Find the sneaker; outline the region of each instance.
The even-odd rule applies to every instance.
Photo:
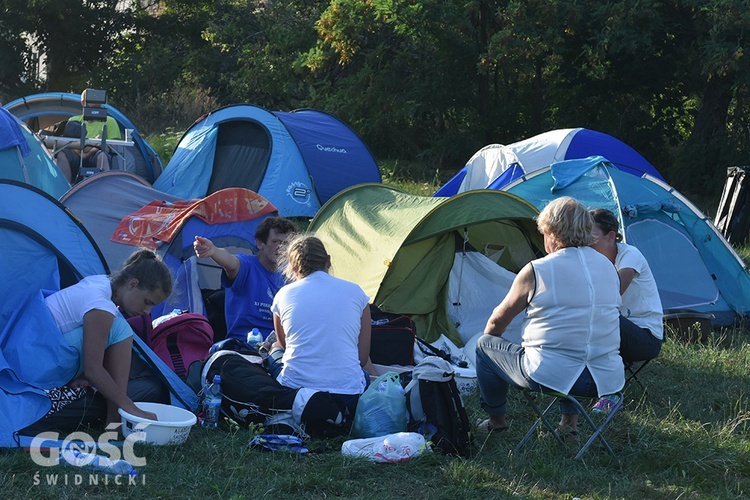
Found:
[[[608,414],[620,401],[620,395],[608,395],[599,399],[592,409],[592,413],[597,414]]]

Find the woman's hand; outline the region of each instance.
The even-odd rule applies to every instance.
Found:
[[[132,411],[124,410],[135,416],[149,420],[158,421],[157,415],[151,412],[143,410],[134,405]]]

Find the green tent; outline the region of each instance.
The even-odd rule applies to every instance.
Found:
[[[442,332],[459,346],[463,344],[455,327],[447,317],[445,306],[449,274],[453,266],[456,252],[478,251],[495,257],[497,264],[514,273],[531,260],[543,254],[543,239],[537,230],[534,217],[539,213],[533,206],[516,196],[493,190],[470,191],[450,198],[426,197],[409,194],[381,184],[361,184],[337,194],[319,210],[309,227],[324,243],[332,259],[332,273],[336,276],[359,284],[382,311],[412,315],[417,325],[419,336],[427,340],[435,340]]]

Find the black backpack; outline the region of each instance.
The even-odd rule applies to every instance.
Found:
[[[345,413],[345,409],[341,403],[327,392],[289,388],[282,385],[269,374],[261,364],[261,360],[254,351],[242,351],[218,350],[206,361],[202,369],[201,380],[206,386],[216,373],[221,376],[222,401],[221,406],[222,422],[226,416],[237,423],[239,427],[246,428],[252,424],[264,424],[267,429],[282,424],[296,433],[300,431],[299,425],[303,424],[304,432],[314,437],[324,437],[342,435],[348,432],[347,421],[341,421]],[[291,434],[291,432],[273,432],[278,433]]]
[[[412,380],[406,387],[406,401],[409,414],[409,431],[420,433],[444,454],[450,455],[469,456],[471,438],[469,422],[460,393],[454,379],[454,371],[449,362],[436,356],[426,356],[412,371]]]

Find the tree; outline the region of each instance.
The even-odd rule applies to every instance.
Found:
[[[100,83],[102,79],[99,75],[104,72],[110,63],[116,40],[120,35],[131,27],[130,10],[121,8],[119,0],[29,0],[25,14],[31,20],[29,31],[39,45],[41,51],[46,57],[46,85],[48,89],[81,91],[81,87]]]
[[[26,42],[23,36],[25,18],[16,14],[21,11],[21,2],[17,0],[0,0],[0,104],[28,85],[32,85],[35,78],[35,73],[31,73],[27,70],[32,60],[25,60],[25,56],[30,59],[30,55],[26,53]]]
[[[314,87],[311,104],[330,111],[354,126],[378,155],[394,158],[421,158],[436,165],[465,160],[467,152],[479,144],[478,140],[468,140],[467,130],[477,119],[475,82],[477,54],[471,26],[463,3],[449,0],[424,1],[385,0],[381,1],[333,0],[316,24],[319,39],[316,46],[298,61],[312,72]]]

